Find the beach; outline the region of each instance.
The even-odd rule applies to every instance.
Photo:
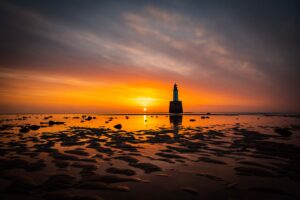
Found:
[[[111,115],[69,114],[51,114],[1,115],[0,164],[0,199],[7,199],[158,199],[168,198],[173,199],[254,199],[258,197],[262,199],[300,199],[299,185],[300,177],[300,119],[298,115],[236,114],[207,114],[187,114],[179,115],[159,114]]]

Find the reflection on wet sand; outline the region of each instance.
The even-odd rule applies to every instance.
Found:
[[[233,115],[153,115],[2,115],[0,121],[0,131],[1,135],[0,144],[0,187],[0,199],[101,199],[153,199],[165,198],[180,199],[227,199],[231,198],[235,199],[252,198],[259,196],[263,199],[295,199],[299,198],[298,188],[300,179],[299,135],[300,131],[300,120],[298,116]]]
[[[182,124],[182,120],[183,116],[180,114],[174,114],[169,116],[170,122],[172,125],[173,131],[174,129],[174,134],[178,135],[177,134],[179,133],[180,125]]]

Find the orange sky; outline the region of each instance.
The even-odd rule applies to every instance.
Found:
[[[78,113],[82,112],[101,113],[118,113],[143,112],[143,108],[147,108],[147,112],[168,112],[169,101],[172,99],[173,82],[167,81],[163,81],[149,78],[141,79],[129,77],[118,77],[114,79],[107,76],[102,77],[97,80],[80,79],[72,77],[57,75],[50,75],[22,72],[13,72],[12,74],[1,72],[7,77],[2,80],[4,84],[1,93],[1,99],[2,112],[17,112],[19,111],[33,113],[39,112],[52,113]],[[185,82],[178,82],[179,88],[179,97],[183,102],[185,112],[210,112],[257,111],[252,108],[266,108],[265,100],[262,98],[249,98],[240,96],[233,93],[228,93],[220,91],[212,91],[204,85],[202,86],[189,85]]]

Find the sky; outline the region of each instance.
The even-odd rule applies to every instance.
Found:
[[[300,52],[300,5],[299,1],[253,0],[246,1],[184,0],[136,1],[66,0],[62,1],[54,0],[25,0],[0,0],[0,113],[106,113],[155,112],[167,112],[172,95],[173,83],[178,83],[179,98],[183,103],[183,109],[187,112],[300,112],[300,68],[299,64]]]

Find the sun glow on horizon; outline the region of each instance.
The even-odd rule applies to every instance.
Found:
[[[123,79],[124,82],[112,82],[106,79],[99,81],[96,79],[81,77],[47,75],[43,73],[37,73],[25,76],[21,73],[17,73],[13,76],[8,73],[6,78],[8,85],[11,89],[2,91],[2,108],[7,108],[4,112],[20,112],[20,108],[24,112],[53,112],[57,113],[64,112],[101,112],[106,113],[135,112],[146,112],[151,106],[151,112],[168,112],[169,102],[172,98],[172,84],[168,81],[164,82],[150,79],[144,80],[131,80]],[[179,97],[183,103],[184,111],[228,111],[234,109],[238,111],[242,109],[248,111],[251,106],[259,108],[265,106],[260,102],[267,102],[267,100],[257,96],[255,99],[237,95],[233,93],[226,93],[221,91],[208,89],[205,86],[197,87],[180,81],[179,88]],[[7,109],[13,107],[14,109]]]

